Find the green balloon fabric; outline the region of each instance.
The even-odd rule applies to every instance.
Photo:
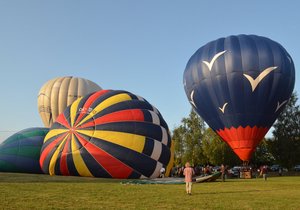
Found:
[[[42,147],[44,138],[50,129],[44,128],[34,127],[36,128],[28,128],[14,134],[8,138],[2,143],[0,145],[0,172],[8,172],[29,173],[43,173],[39,165],[40,151]]]

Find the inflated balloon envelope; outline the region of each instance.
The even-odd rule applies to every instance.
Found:
[[[20,131],[7,138],[5,141],[0,144],[0,172],[8,172],[29,173],[43,173],[39,165],[40,151],[42,147],[44,139],[49,130],[48,128],[35,127],[31,128],[28,128]]]
[[[41,118],[43,122],[46,127],[51,127],[55,121],[59,114],[61,114],[66,108],[66,107],[70,105],[77,99],[91,93],[103,89],[95,83],[87,79],[70,76],[64,77],[58,77],[50,80],[45,83],[40,90],[38,96],[38,110]]]
[[[102,90],[88,95],[75,101],[58,117],[45,138],[40,157],[40,164],[44,172],[51,175],[65,175],[99,177],[112,178],[158,178],[161,167],[166,167],[169,174],[173,163],[173,156],[174,146],[171,140],[168,127],[159,111],[143,98],[126,91],[108,90]]]
[[[263,138],[287,103],[293,91],[295,80],[295,73],[294,64],[292,58],[282,46],[276,42],[268,38],[254,35],[238,35],[218,39],[208,43],[196,51],[192,56],[188,62],[185,70],[183,79],[185,92],[192,106],[211,128],[218,133],[221,137],[243,161],[248,162],[256,147]]]

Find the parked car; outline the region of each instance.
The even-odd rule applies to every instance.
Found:
[[[294,171],[300,171],[300,165],[296,165],[294,168]]]
[[[232,177],[239,177],[240,175],[240,171],[241,167],[239,166],[234,166],[234,167],[228,170],[228,175]]]
[[[213,172],[216,172],[220,171],[221,167],[219,166],[214,166],[212,169]]]
[[[281,166],[277,164],[278,165],[272,165],[270,168],[271,171],[275,172],[279,172],[280,168],[281,170],[281,172],[288,172],[288,169]]]
[[[272,169],[270,170],[274,172],[279,171],[280,167],[281,169],[283,168],[279,165],[273,165],[269,168]]]

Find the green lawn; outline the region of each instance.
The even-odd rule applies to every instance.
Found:
[[[197,183],[193,184],[193,194],[189,196],[185,194],[185,185],[179,184],[170,184],[166,185],[158,184],[141,184],[143,185],[121,184],[120,180],[103,179],[95,178],[71,177],[40,175],[5,173],[0,173],[0,209],[149,209],[153,210],[160,209],[273,209],[271,210],[280,209],[286,210],[291,209],[300,209],[300,176],[286,177],[272,177],[265,181],[262,179],[230,179],[225,182]]]

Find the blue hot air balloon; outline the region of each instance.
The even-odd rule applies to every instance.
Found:
[[[295,80],[295,72],[293,60],[286,50],[278,43],[268,38],[254,35],[238,35],[218,39],[208,43],[196,51],[192,56],[188,62],[184,74],[184,86],[187,97],[193,107],[212,129],[218,133],[222,138],[234,151],[243,161],[249,161],[256,147],[268,131],[288,101],[293,91]]]

